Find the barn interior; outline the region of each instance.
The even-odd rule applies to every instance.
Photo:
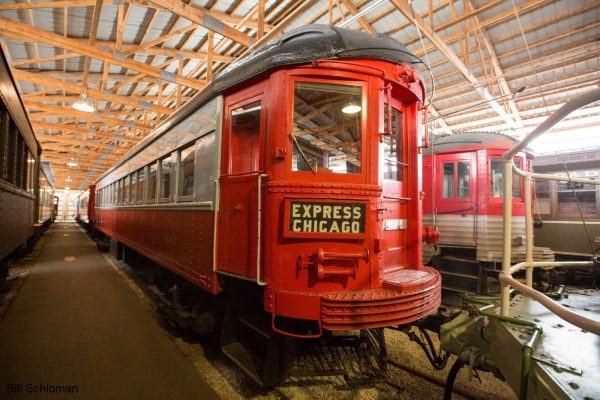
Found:
[[[590,0],[1,0],[0,5],[0,120],[0,372],[0,392],[8,398],[133,398],[250,398],[254,399],[355,398],[598,399],[600,245],[600,102],[596,97],[600,84],[600,2]],[[414,292],[427,299],[435,280],[424,273],[430,269],[441,276],[441,305],[410,324],[382,324],[331,352],[310,344],[309,355],[291,362],[270,345],[255,345],[267,355],[261,360],[237,339],[215,345],[208,331],[218,325],[222,336],[273,337],[316,338],[326,327],[326,295],[320,300],[324,328],[309,317],[310,301],[278,311],[270,302],[294,301],[292,294],[278,295],[266,275],[283,268],[289,250],[318,231],[340,248],[305,251],[292,263],[298,277],[315,269],[308,291],[325,281],[360,280],[360,265],[388,260],[384,253],[409,247],[409,234],[419,244],[419,286]],[[415,93],[421,84],[423,98],[396,100],[403,111],[387,118],[401,89],[382,86],[377,98],[385,105],[376,118],[364,111],[372,109],[366,80],[357,86],[326,85],[322,76],[300,83],[292,70],[309,51],[288,52],[275,69],[259,69],[265,53],[300,38],[303,28],[318,30],[313,24],[364,33],[375,40],[393,39],[405,47],[377,60],[396,63],[398,80]],[[290,96],[290,132],[284,132],[270,159],[291,164],[298,188],[310,180],[321,184],[282,201],[278,212],[284,222],[265,217],[274,203],[260,192],[285,193],[274,184],[288,178],[259,168],[264,159],[255,157],[253,139],[220,145],[220,132],[230,122],[246,134],[261,126],[286,124],[282,115],[260,113],[293,90],[282,84],[260,97],[224,116],[246,89],[235,76],[253,84],[266,75],[289,68],[297,97]],[[244,275],[240,268],[218,270],[220,261],[251,265],[253,287],[229,285],[239,298],[265,292],[259,303],[269,320],[248,321],[237,299],[222,319],[207,315],[188,285],[218,295],[223,281]],[[344,180],[376,166],[374,146],[381,146],[380,155],[396,152],[395,166],[372,176],[378,182]],[[339,77],[361,64],[364,76],[390,75],[384,67],[364,61],[382,49],[374,46],[340,68]],[[236,212],[256,211],[258,221],[235,220],[224,241],[217,204],[232,205]],[[339,237],[333,231],[335,208],[328,196],[362,215]],[[250,204],[224,192],[247,168],[259,171],[253,177]],[[149,231],[132,213],[153,207],[165,224],[180,227],[168,232]],[[296,201],[320,191],[324,200],[311,199],[312,224],[293,221]],[[385,201],[422,201],[420,209],[386,217]],[[400,268],[383,271],[379,284],[398,291],[411,285],[393,276]],[[346,57],[345,49],[332,47],[332,56],[309,61],[315,69]],[[283,246],[276,262],[265,264],[263,243]],[[194,239],[181,263],[172,253],[186,236]],[[380,140],[366,141],[370,118],[381,125]],[[186,272],[194,262],[212,264],[207,273]],[[383,205],[351,203],[368,192]],[[233,309],[247,331],[227,326]],[[349,247],[368,236],[374,242],[364,251]],[[132,233],[137,229],[152,240],[138,247]],[[312,323],[287,322],[287,313],[302,315]],[[398,122],[410,117],[409,102],[419,104],[413,122]],[[355,356],[362,361],[343,373],[337,364],[352,364]],[[388,195],[389,181],[408,180]],[[185,212],[212,212],[209,217],[185,216]],[[415,142],[400,137],[415,128]],[[364,214],[379,213],[372,227]],[[121,209],[129,214],[120,219],[109,212]],[[121,292],[107,297],[102,291],[117,287]],[[284,380],[273,379],[291,363]],[[233,153],[245,162],[224,162]],[[103,220],[116,219],[110,228],[102,228]],[[401,255],[401,263],[410,264],[413,256]],[[375,371],[364,379],[365,364]],[[357,112],[348,110],[363,98]],[[189,126],[176,125],[189,117]]]

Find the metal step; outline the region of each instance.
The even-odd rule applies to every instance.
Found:
[[[266,386],[262,378],[264,367],[264,361],[259,357],[255,355],[243,345],[236,341],[237,342],[232,342],[222,346],[223,353],[232,361],[236,364],[261,386]]]

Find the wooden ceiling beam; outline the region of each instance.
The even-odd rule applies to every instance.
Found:
[[[480,31],[483,43],[490,57],[491,67],[493,70],[499,86],[501,94],[506,98],[505,100],[508,104],[512,117],[515,122],[516,128],[522,128],[523,126],[517,106],[511,95],[511,90],[504,76],[503,68],[500,65],[499,60],[491,41],[484,27]],[[477,26],[481,21],[477,14],[473,14],[473,19]],[[473,7],[469,2],[464,4],[469,4]]]
[[[152,66],[127,58],[121,58],[102,50],[98,47],[83,44],[77,40],[64,37],[42,29],[35,28],[30,25],[0,16],[0,31],[4,31],[19,36],[50,44],[51,45],[73,51],[129,69],[135,70],[147,75],[174,83],[192,87],[199,90],[206,86],[198,81],[176,75]]]
[[[60,153],[60,151],[65,151],[70,149],[64,147],[60,150],[46,149],[42,152],[42,159],[46,159],[51,160],[55,162],[61,162],[63,166],[70,168],[74,168],[66,166],[66,162],[70,161],[71,155]],[[87,154],[79,153],[78,157],[79,163],[86,165],[89,164],[93,164],[97,161],[96,158],[96,154]],[[120,159],[123,155],[118,154],[116,155],[108,155],[104,157],[107,161],[114,162]]]
[[[203,11],[208,15],[213,17],[219,21],[230,24],[237,24],[241,27],[245,27],[249,28],[258,29],[259,23],[256,21],[248,20],[244,20],[244,18],[222,12],[210,10],[206,8],[195,6]],[[124,0],[129,3],[142,5],[151,8],[159,10],[167,10],[160,6],[149,0]],[[264,24],[264,29],[268,31],[272,29],[272,25]]]
[[[179,1],[161,0],[147,0],[148,2],[171,12],[176,15],[180,16],[217,33],[234,41],[248,47],[252,44],[252,39],[243,33],[225,24],[220,20],[207,13],[205,9],[187,4]]]
[[[363,30],[364,30],[372,35],[376,35],[377,33],[375,29],[373,29],[369,22],[367,22],[366,18],[362,17],[358,17],[360,18],[357,18],[357,22],[359,23]],[[356,16],[359,12],[358,8],[349,0],[342,0],[342,2],[348,9],[352,15]]]
[[[496,113],[510,126],[516,126],[515,122],[493,97],[489,91],[483,86],[473,74],[456,55],[449,46],[445,44],[441,37],[423,21],[421,17],[413,13],[409,4],[401,0],[390,0],[403,15],[417,27],[430,42],[434,44],[437,48],[460,72],[463,76]]]
[[[192,30],[197,28],[199,25],[193,23],[189,25],[174,31],[168,33],[158,37],[152,40],[142,43],[139,45],[130,47],[129,49],[125,50],[125,55],[127,56],[144,50],[158,45],[164,42],[173,38],[184,34]]]
[[[95,2],[95,0],[68,0],[64,1],[35,2],[29,3],[22,3],[0,4],[0,11],[17,10],[26,10],[42,8],[59,8],[76,7],[93,5]]]
[[[136,136],[127,136],[124,132],[116,131],[102,131],[94,129],[94,131],[73,126],[69,126],[40,122],[32,122],[31,124],[36,132],[39,130],[58,130],[65,133],[71,133],[89,136],[90,135],[106,138],[111,140],[128,142],[133,143],[137,143],[143,139]]]
[[[72,145],[83,147],[109,149],[111,150],[119,148],[119,146],[98,141],[99,140],[85,140],[77,139],[74,137],[67,136],[60,134],[52,135],[41,133],[37,133],[36,136],[38,140],[41,144],[43,146],[49,142]],[[129,147],[124,150],[129,150],[132,148]]]
[[[27,101],[25,103],[29,109],[61,113],[63,115],[73,116],[77,118],[94,122],[97,121],[103,122],[110,125],[120,126],[139,129],[149,131],[153,129],[153,126],[151,126],[132,121],[127,121],[116,118],[105,117],[98,113],[89,113],[80,111],[70,108],[70,109],[48,105],[43,103]]]
[[[100,100],[109,101],[133,106],[137,108],[148,109],[165,114],[170,115],[174,110],[150,102],[116,94],[108,94],[103,91],[89,88],[88,87],[87,92],[88,97]],[[17,69],[13,69],[13,75],[15,79],[25,81],[39,85],[48,87],[48,86],[80,94],[84,93],[87,89],[82,85],[75,84],[52,79],[48,77],[23,71]]]
[[[69,58],[82,57],[82,55],[77,53],[63,53],[65,54],[60,54],[52,56],[43,57],[39,57],[31,59],[27,59],[15,61],[13,60],[11,66],[14,67],[22,65],[33,64],[37,64],[43,62],[62,60]]]
[[[88,46],[94,46],[95,44],[99,21],[103,3],[104,0],[96,0],[93,12],[92,19],[88,36]],[[91,62],[91,57],[87,56],[85,58],[84,64],[82,84],[85,89],[87,87],[89,70]]]

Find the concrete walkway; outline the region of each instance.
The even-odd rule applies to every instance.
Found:
[[[46,243],[27,280],[0,324],[0,399],[7,399],[162,399],[217,399],[217,395],[202,378],[123,280],[97,251],[94,245],[76,224],[62,223],[53,226],[46,234]]]

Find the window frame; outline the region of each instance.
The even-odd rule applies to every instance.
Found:
[[[194,200],[195,190],[196,176],[195,172],[196,162],[196,140],[195,140],[180,147],[177,151],[177,164],[176,183],[176,202],[191,202]],[[194,161],[192,168],[192,194],[182,195],[184,180],[184,167],[183,160],[181,156],[183,151],[188,149],[193,147]]]
[[[369,101],[368,97],[369,91],[369,82],[365,79],[361,79],[357,77],[340,79],[339,77],[329,77],[321,75],[317,76],[308,76],[304,74],[290,75],[288,88],[290,95],[288,101],[288,117],[287,115],[288,132],[292,132],[294,128],[294,112],[295,86],[296,82],[300,82],[346,86],[356,86],[361,88],[361,132],[360,136],[361,150],[361,173],[339,173],[323,171],[316,172],[328,180],[336,181],[355,182],[363,182],[367,180],[369,166],[367,160],[370,153],[370,143],[367,134],[370,109],[373,105]],[[292,169],[293,165],[293,155],[295,145],[291,136],[288,141],[287,150],[289,155],[285,168],[290,180],[306,180],[306,178],[315,175],[311,170],[305,171],[295,171]]]

